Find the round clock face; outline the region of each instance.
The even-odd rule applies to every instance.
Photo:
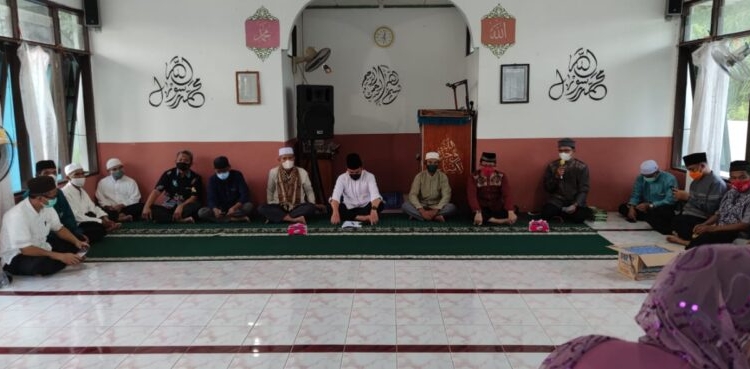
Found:
[[[374,40],[377,45],[381,47],[388,47],[392,44],[394,40],[394,36],[393,32],[389,27],[385,26],[380,26],[382,27],[377,28],[374,34]]]

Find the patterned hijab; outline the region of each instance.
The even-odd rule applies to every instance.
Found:
[[[704,245],[685,252],[677,257],[659,273],[654,284],[636,317],[637,322],[646,334],[639,339],[640,343],[654,346],[683,358],[694,368],[739,369],[750,369],[747,356],[743,351],[743,347],[750,337],[750,247],[731,245]],[[577,338],[557,348],[542,364],[541,369],[572,369],[591,348],[614,338],[592,335]]]

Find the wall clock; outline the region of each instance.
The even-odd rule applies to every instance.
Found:
[[[374,40],[377,46],[382,47],[389,47],[393,43],[394,39],[394,34],[391,28],[386,26],[381,26],[376,29],[374,33]]]

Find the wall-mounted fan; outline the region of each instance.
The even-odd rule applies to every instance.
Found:
[[[0,182],[8,175],[13,159],[14,152],[13,147],[13,143],[9,134],[4,128],[0,127]]]
[[[308,47],[305,49],[305,53],[304,57],[296,58],[294,60],[295,65],[302,63],[304,63],[304,72],[311,72],[321,67],[321,65],[326,73],[331,73],[332,69],[327,65],[325,63],[331,55],[331,50],[328,48],[323,48],[319,50],[319,51],[312,47]]]
[[[720,43],[712,52],[712,57],[721,68],[731,77],[737,80],[742,81],[750,80],[750,58],[747,57],[750,55],[750,44],[745,41],[744,45],[732,51],[729,46],[729,42]]]

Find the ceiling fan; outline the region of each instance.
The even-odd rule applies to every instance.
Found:
[[[750,80],[750,60],[747,55],[750,55],[750,45],[747,41],[740,47],[734,50],[730,50],[730,46],[729,41],[722,43],[715,49],[711,52],[713,60],[731,77],[740,81],[746,81]]]

